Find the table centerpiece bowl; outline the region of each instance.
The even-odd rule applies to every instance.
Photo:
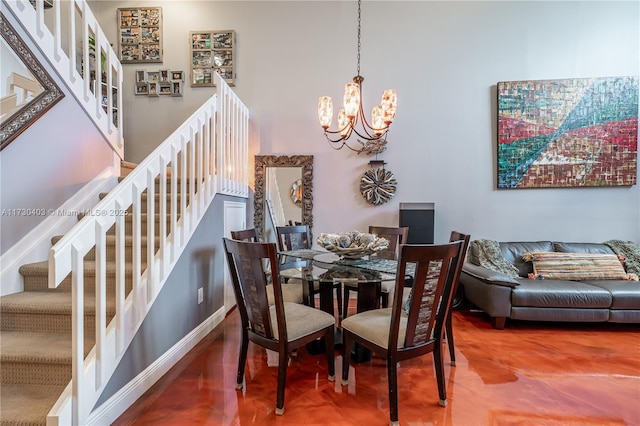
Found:
[[[358,259],[373,254],[378,251],[388,249],[389,241],[374,234],[365,233],[358,231],[351,231],[340,233],[321,233],[317,240],[318,245],[331,252],[345,259]]]

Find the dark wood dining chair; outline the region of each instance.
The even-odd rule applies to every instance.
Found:
[[[247,229],[239,230],[235,231],[231,231],[231,238],[235,240],[245,241],[258,242],[258,237],[257,232],[255,228],[249,228]]]
[[[301,283],[294,283],[292,284],[287,284],[282,286],[282,291],[285,302],[304,303],[304,292]],[[249,228],[230,232],[231,238],[235,240],[254,242],[260,242],[255,228]],[[273,286],[269,286],[267,289],[268,298],[270,305],[274,305],[274,295]],[[269,283],[272,277],[268,275]]]
[[[376,257],[386,259],[396,260],[398,255],[398,250],[401,244],[406,244],[409,227],[395,227],[369,226],[369,233],[374,234],[381,238],[385,238],[389,241],[389,245],[387,249],[376,252],[372,257]],[[381,306],[385,309],[388,305],[389,295],[392,290],[394,285],[394,281],[382,281],[380,288],[380,292]],[[350,292],[358,292],[357,284],[344,282],[343,299],[344,301],[343,312],[346,318]]]
[[[453,300],[457,292],[459,285],[459,278],[470,242],[470,234],[464,234],[454,230],[450,234],[449,242],[463,241],[463,245],[454,274],[452,278],[453,282],[451,292],[451,304]],[[455,349],[452,322],[452,314],[453,308],[450,307],[445,325],[445,333],[450,355],[450,361],[452,366],[456,366],[455,355]]]
[[[433,353],[440,406],[446,406],[447,402],[442,346],[446,322],[451,304],[451,297],[455,272],[463,247],[463,240],[439,245],[403,245],[400,250],[392,306],[387,309],[374,309],[350,316],[342,320],[343,344],[343,357],[342,384],[348,386],[351,346],[354,342],[385,358],[387,367],[390,420],[391,424],[398,424],[398,383],[397,362]],[[407,272],[407,264],[414,265],[414,281],[408,301],[404,304],[402,296]]]
[[[276,232],[279,251],[285,251],[305,249],[310,249],[312,245],[310,235],[310,231],[308,225],[296,225],[292,226],[280,226],[276,227]],[[315,280],[305,280],[308,284],[308,292],[309,296],[305,303],[312,307],[315,307],[315,296],[320,293],[320,284]],[[337,281],[332,284],[336,292],[336,296],[338,313],[338,317],[342,318],[343,313],[342,304],[342,283]],[[303,267],[309,262],[301,260],[299,266],[289,260],[288,267],[294,267],[298,266]]]
[[[234,292],[242,323],[242,336],[239,354],[236,388],[242,390],[249,342],[278,353],[278,370],[275,415],[284,414],[284,402],[287,367],[291,351],[323,337],[325,347],[329,381],[335,381],[334,348],[335,318],[326,312],[301,304],[285,302],[281,289],[282,285],[279,279],[274,279],[272,285],[274,289],[275,303],[270,306],[267,299],[268,271],[276,277],[279,273],[279,265],[275,243],[246,242],[223,238],[223,242],[233,284]]]

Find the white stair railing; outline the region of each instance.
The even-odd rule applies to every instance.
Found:
[[[91,215],[87,215],[49,251],[49,287],[57,287],[70,273],[73,281],[73,315],[72,320],[73,348],[72,380],[49,414],[47,424],[79,425],[84,423],[158,294],[216,193],[248,197],[248,111],[217,73],[214,78],[218,93],[201,107],[96,205]],[[84,338],[84,258],[95,246],[95,303],[96,307],[95,348],[85,357]],[[109,322],[106,316],[106,248],[107,232],[115,227],[116,267],[115,317]],[[125,294],[125,218],[132,220],[132,290]],[[158,246],[150,236],[143,246],[143,235],[159,235]],[[157,212],[160,216],[157,233],[152,219]],[[142,214],[147,213],[146,230],[142,229]]]
[[[38,47],[54,68],[120,159],[124,159],[124,142],[121,122],[123,70],[115,52],[99,25],[86,0],[46,0],[52,7],[45,9],[45,0],[2,0],[3,11],[5,6],[19,22],[32,39],[34,45]]]

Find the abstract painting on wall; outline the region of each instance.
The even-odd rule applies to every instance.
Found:
[[[617,77],[499,82],[497,86],[498,98],[498,188],[540,188],[628,186],[637,184],[638,120],[639,76]]]

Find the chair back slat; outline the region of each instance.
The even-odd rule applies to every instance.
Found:
[[[393,227],[373,226],[369,226],[369,233],[377,235],[380,238],[384,238],[389,241],[389,245],[387,249],[376,252],[375,256],[379,258],[396,260],[398,256],[398,250],[401,244],[405,244],[408,236],[409,227]]]
[[[450,293],[450,287],[452,283],[452,275],[457,265],[457,260],[461,250],[462,242],[453,242],[440,245],[405,245],[401,247],[398,268],[393,309],[393,319],[391,329],[389,347],[395,347],[398,339],[401,316],[406,315],[407,322],[404,347],[408,348],[425,344],[442,333],[443,322],[439,320],[440,316],[448,311],[446,305],[451,302]],[[402,289],[404,282],[407,263],[413,263],[415,269],[413,286],[408,304],[409,308],[406,313],[402,301]]]
[[[293,226],[280,226],[276,228],[278,247],[279,251],[285,251],[307,249],[311,249],[310,230],[308,225],[297,225]],[[298,268],[304,268],[309,266],[311,262],[309,260],[298,258],[287,257],[282,259],[281,269]]]
[[[246,229],[235,231],[231,231],[231,238],[235,240],[245,241],[258,242],[257,232],[255,228]]]
[[[310,231],[308,225],[298,225],[296,226],[280,226],[276,227],[276,231],[278,242],[278,248],[282,251],[306,249],[311,248]]]
[[[421,286],[417,288],[412,295],[422,294],[418,301],[417,309],[414,309],[413,314],[408,315],[408,319],[407,332],[405,340],[405,346],[413,346],[416,344],[425,343],[431,338],[433,327],[436,317],[436,301],[440,298],[443,287],[441,280],[445,278],[441,273],[442,265],[442,260],[432,260],[427,263],[425,268],[419,267],[420,273],[420,280]],[[422,291],[418,290],[422,287]]]
[[[267,293],[267,285],[273,285],[276,310],[283,312],[283,302],[279,280],[269,279],[272,273],[278,274],[275,244],[240,241],[223,238],[224,243],[233,283],[236,300],[244,326],[255,333],[268,339],[275,339],[274,331],[271,326],[271,318]]]

